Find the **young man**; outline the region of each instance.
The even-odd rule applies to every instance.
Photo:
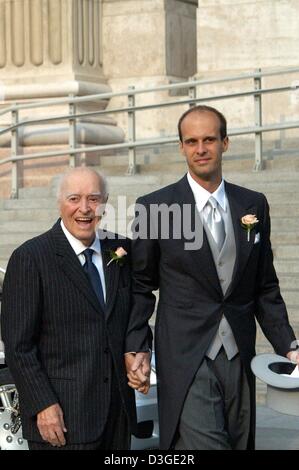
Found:
[[[134,307],[130,318],[126,350],[138,353],[127,359],[128,375],[138,372],[141,377],[148,366],[146,334],[147,321],[153,313],[155,301],[153,290],[159,289],[159,302],[156,320],[155,347],[158,382],[161,449],[240,449],[253,448],[255,427],[255,381],[249,365],[255,354],[256,318],[277,353],[298,360],[298,354],[292,350],[291,344],[295,339],[280,292],[274,267],[270,239],[270,222],[268,205],[264,195],[226,182],[222,177],[222,154],[227,151],[229,144],[224,116],[214,108],[206,106],[196,106],[184,113],[179,121],[180,147],[188,166],[188,173],[178,182],[139,199],[135,238],[132,245]],[[169,236],[165,237],[165,217],[155,217],[162,205],[169,208]],[[147,237],[138,232],[147,225]],[[191,243],[188,234],[193,233],[197,243]],[[181,219],[175,216],[175,209],[180,209]]]

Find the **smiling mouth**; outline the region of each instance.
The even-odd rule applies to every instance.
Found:
[[[81,218],[76,218],[75,220],[78,225],[82,227],[87,227],[93,222],[93,218],[87,217],[79,217]]]

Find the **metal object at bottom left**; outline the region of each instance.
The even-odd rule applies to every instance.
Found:
[[[28,445],[26,440],[22,436],[22,430],[21,426],[16,426],[13,417],[15,411],[13,405],[14,397],[17,392],[14,384],[10,383],[6,384],[0,384],[0,450],[28,450]],[[5,368],[0,371],[1,376],[7,376]]]

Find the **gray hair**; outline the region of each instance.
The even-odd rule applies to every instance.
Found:
[[[59,183],[57,191],[57,201],[60,202],[62,198],[63,189],[68,178],[72,175],[78,173],[87,173],[92,174],[98,177],[101,190],[101,195],[105,203],[108,198],[108,186],[106,178],[102,173],[96,170],[92,169],[88,167],[76,167],[78,168],[73,168],[69,170],[64,174],[62,176]]]

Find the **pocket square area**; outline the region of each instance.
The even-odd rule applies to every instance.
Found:
[[[255,235],[254,244],[258,243],[260,240],[260,233],[256,233]]]

